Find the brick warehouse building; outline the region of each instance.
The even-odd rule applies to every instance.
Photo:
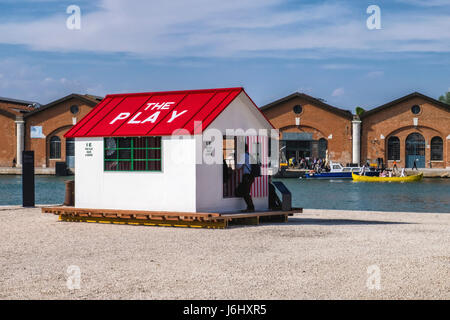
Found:
[[[271,103],[261,108],[266,116],[281,133],[281,144],[286,157],[303,157],[324,158],[327,149],[329,159],[344,164],[351,163],[359,163],[369,161],[374,164],[379,157],[391,168],[395,159],[399,167],[412,167],[414,160],[419,168],[450,168],[450,106],[439,101],[416,92],[365,112],[360,118],[354,116],[348,111],[331,106],[318,99],[314,98],[302,93],[295,93]]]
[[[35,154],[35,164],[36,168],[54,168],[57,161],[67,162],[68,166],[73,168],[73,141],[67,140],[63,136],[73,125],[87,114],[103,98],[90,95],[72,94],[39,107],[39,104],[23,101],[11,99],[3,99],[15,102],[13,106],[6,105],[6,102],[1,101],[0,116],[0,128],[3,137],[0,149],[0,167],[21,167],[21,154],[22,150],[34,150]]]
[[[398,163],[399,167],[411,168],[415,159],[418,168],[443,168],[450,167],[450,105],[444,103],[419,93],[415,92],[366,112],[361,117],[362,124],[361,143],[362,159],[371,159],[382,157],[391,167],[394,160]]]
[[[16,165],[17,161],[21,162],[20,155],[18,160],[17,157],[17,146],[23,145],[23,134],[17,135],[17,130],[23,131],[24,126],[23,115],[33,110],[38,105],[36,102],[13,99],[0,97],[0,167],[11,167]]]
[[[261,107],[263,112],[276,128],[280,130],[281,136],[280,145],[287,159],[294,157],[300,158],[304,157],[321,158],[325,158],[328,149],[328,156],[331,160],[343,163],[348,163],[352,162],[352,122],[353,116],[351,112],[346,110],[340,109],[327,104],[320,100],[305,94],[297,92],[288,96]]]

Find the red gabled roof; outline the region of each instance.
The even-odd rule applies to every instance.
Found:
[[[65,134],[66,138],[83,137],[139,136],[154,136],[171,135],[182,129],[187,130],[190,134],[201,133],[201,129],[207,128],[214,120],[241,92],[245,92],[242,87],[235,88],[158,92],[107,95],[101,102],[78,123]],[[202,126],[194,128],[194,122],[202,121]]]

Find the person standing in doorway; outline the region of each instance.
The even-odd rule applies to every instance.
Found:
[[[417,165],[417,160],[419,159],[415,159],[413,163],[412,171],[413,170],[415,169],[418,170]]]
[[[397,171],[398,169],[396,160],[394,160],[393,165],[393,170]]]
[[[254,181],[254,177],[251,173],[251,167],[249,150],[247,144],[245,144],[245,153],[241,156],[240,160],[236,166],[238,170],[243,169],[243,176],[241,184],[238,186],[239,196],[243,197],[246,203],[247,207],[244,211],[243,209],[242,212],[254,212],[255,210],[251,195],[250,193],[252,185]]]

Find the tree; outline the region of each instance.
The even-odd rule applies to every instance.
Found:
[[[361,116],[365,111],[364,109],[360,107],[356,107],[356,115]]]
[[[450,104],[450,91],[446,93],[446,94],[439,97],[439,101],[444,102],[442,103]]]

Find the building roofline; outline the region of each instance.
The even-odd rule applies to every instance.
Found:
[[[26,114],[25,117],[29,117],[48,109],[60,103],[68,100],[74,98],[79,99],[83,101],[87,104],[91,106],[93,106],[97,105],[100,101],[98,101],[94,98],[93,97],[95,96],[84,95],[72,93],[66,96],[51,102],[45,105],[41,106],[41,107]]]
[[[397,104],[415,97],[418,97],[424,99],[442,107],[448,110],[450,110],[450,105],[447,104],[435,99],[425,95],[418,92],[414,92],[412,93],[404,96],[377,107],[370,110],[364,112],[359,118],[363,119],[393,106]]]
[[[84,97],[86,97],[92,99],[96,101],[100,101],[104,99],[103,98],[102,96],[93,95],[89,94],[85,94]]]
[[[289,95],[283,98],[277,100],[261,107],[260,110],[263,111],[267,110],[281,103],[288,101],[297,97],[302,98],[327,110],[333,112],[342,116],[349,119],[353,119],[353,115],[350,111],[338,108],[330,105],[318,99],[308,95],[304,93],[296,92],[294,93]]]
[[[0,108],[0,114],[4,116],[8,117],[12,119],[16,119],[16,115],[6,110]]]
[[[30,101],[18,99],[4,97],[0,97],[0,101],[8,102],[18,104],[25,105],[29,106],[27,105],[39,104],[39,103],[34,101]]]

